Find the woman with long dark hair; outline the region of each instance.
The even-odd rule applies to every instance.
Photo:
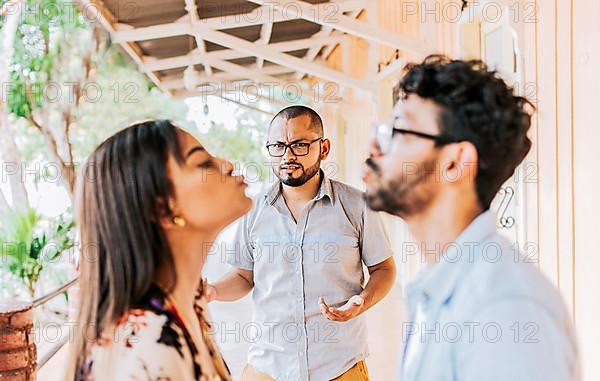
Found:
[[[94,151],[83,169],[78,185],[77,213],[82,245],[80,261],[80,308],[77,333],[73,347],[73,364],[69,380],[230,380],[231,376],[209,332],[205,291],[200,272],[218,232],[251,209],[252,202],[245,194],[245,184],[241,176],[233,176],[231,163],[213,156],[191,135],[167,121],[149,121],[133,125],[108,138]]]

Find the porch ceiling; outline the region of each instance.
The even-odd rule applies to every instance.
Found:
[[[270,82],[284,83],[301,79],[308,74],[349,87],[367,90],[371,85],[366,81],[327,67],[322,61],[349,35],[365,39],[370,43],[382,44],[408,51],[422,52],[422,45],[419,41],[382,29],[373,23],[357,20],[357,16],[372,4],[369,0],[281,0],[277,1],[248,0],[134,0],[127,2],[119,0],[80,0],[84,11],[94,10],[90,17],[98,18],[111,35],[137,63],[140,69],[161,89],[176,95],[199,92],[206,83],[229,84],[241,81]]]

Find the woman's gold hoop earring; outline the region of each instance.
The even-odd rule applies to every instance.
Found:
[[[174,216],[172,220],[175,225],[179,227],[183,227],[186,225],[186,221],[181,217],[178,216]]]

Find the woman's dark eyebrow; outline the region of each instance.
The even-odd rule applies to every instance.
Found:
[[[188,151],[185,157],[186,161],[193,153],[200,151],[201,152],[206,152],[205,148],[202,146],[194,146]]]

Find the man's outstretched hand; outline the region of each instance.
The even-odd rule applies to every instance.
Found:
[[[364,299],[359,295],[354,295],[342,306],[338,308],[328,306],[322,297],[319,298],[319,302],[321,309],[322,314],[328,319],[333,321],[344,322],[349,320],[355,317],[361,313],[364,305]]]

